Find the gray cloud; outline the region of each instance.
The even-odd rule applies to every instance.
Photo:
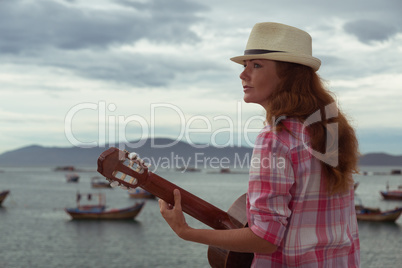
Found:
[[[111,81],[133,85],[137,87],[143,87],[150,86],[159,87],[168,85],[179,74],[190,74],[207,71],[210,67],[208,63],[201,59],[184,58],[173,60],[168,55],[155,57],[139,54],[126,54],[117,52],[103,55],[91,55],[87,56],[88,59],[92,58],[97,61],[96,65],[89,63],[74,61],[75,65],[70,67],[78,74],[87,77],[100,80]],[[221,65],[215,64],[214,68],[219,69]],[[58,66],[61,62],[55,62],[54,65]]]
[[[383,23],[385,22],[370,20],[359,20],[355,21],[351,21],[344,25],[345,32],[355,35],[362,43],[369,43],[373,41],[386,41],[396,34],[398,30],[394,25]]]
[[[44,0],[40,1],[0,1],[0,8],[0,53],[16,53],[53,47],[61,49],[75,49],[107,47],[116,44],[133,43],[143,38],[158,42],[178,43],[199,41],[198,36],[189,28],[201,19],[195,13],[207,10],[202,5],[188,4],[185,0],[175,1],[167,5],[166,1],[156,0],[144,3],[136,3],[122,0],[116,2],[126,6],[126,10],[122,8],[100,9],[91,9],[72,4],[65,4],[55,1]]]
[[[148,87],[146,86],[159,87],[166,86],[179,75],[186,76],[186,82],[196,82],[196,78],[215,69],[222,76],[227,70],[223,63],[212,63],[205,59],[188,57],[184,56],[179,58],[175,56],[175,58],[168,54],[155,55],[151,54],[120,51],[119,50],[111,51],[82,50],[67,53],[61,50],[47,50],[48,54],[41,57],[27,56],[19,56],[17,61],[15,55],[5,55],[2,59],[3,62],[14,62],[18,61],[18,65],[33,66],[49,66],[58,69],[64,69],[74,73],[78,76],[87,78],[131,85],[137,87]],[[41,87],[44,89],[52,90],[52,88]]]
[[[393,37],[400,29],[402,21],[399,12],[401,5],[399,0],[389,0],[385,6],[382,2],[359,0],[348,5],[343,1],[323,4],[317,0],[311,0],[301,3],[287,0],[273,4],[260,0],[256,0],[256,5],[263,7],[270,6],[269,16],[264,8],[258,9],[229,1],[220,1],[206,0],[198,3],[192,0],[149,0],[145,1],[113,0],[98,1],[78,0],[15,0],[11,1],[0,1],[0,53],[2,57],[2,63],[39,67],[58,67],[74,73],[78,76],[100,80],[121,82],[134,86],[166,86],[178,76],[192,83],[198,78],[211,78],[215,70],[214,80],[223,79],[231,70],[226,70],[222,61],[209,62],[206,58],[190,56],[186,53],[171,55],[165,47],[180,46],[197,49],[204,45],[202,37],[192,30],[197,25],[201,30],[212,29],[208,34],[216,36],[216,42],[239,38],[236,29],[242,29],[243,40],[227,43],[227,47],[238,45],[240,53],[249,35],[243,32],[245,27],[250,28],[255,21],[271,20],[286,23],[308,30],[320,27],[321,23],[332,17],[339,17],[343,21],[350,21],[344,27],[345,31],[357,37],[362,42],[383,41]],[[372,67],[366,64],[368,71],[364,70],[359,62],[349,65],[349,71],[345,73],[345,59],[340,56],[315,55],[323,60],[322,70],[329,76],[361,75],[365,72],[371,72]],[[153,45],[153,49],[159,48],[158,52],[122,51],[115,48],[124,45],[130,46],[141,40],[145,40]],[[314,22],[306,19],[307,14],[315,14]],[[330,30],[333,25],[325,24]],[[359,71],[351,72],[352,67]],[[286,9],[286,13],[277,11]],[[363,20],[367,16],[371,20]]]
[[[161,50],[158,57],[150,53],[146,54],[123,52],[117,52],[112,48],[117,45],[134,45],[137,41],[145,39],[152,43],[159,45],[163,51],[163,44],[170,44],[197,43],[201,39],[190,28],[203,19],[197,14],[209,10],[204,6],[184,0],[173,1],[155,0],[144,2],[137,2],[125,0],[117,0],[109,2],[110,8],[85,7],[77,4],[77,0],[60,2],[48,0],[36,1],[0,1],[0,54],[3,54],[3,62],[61,67],[72,71],[81,76],[105,80],[117,81],[137,86],[163,86],[173,79],[175,72],[195,70],[194,65],[183,67],[187,60],[178,58],[174,61],[165,59],[168,55]]]

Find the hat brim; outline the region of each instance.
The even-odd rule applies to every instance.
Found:
[[[311,67],[314,71],[316,71],[320,68],[321,62],[319,59],[308,55],[299,55],[301,54],[296,55],[292,53],[282,52],[272,52],[274,53],[258,54],[244,55],[231,58],[229,59],[239,64],[243,65],[245,60],[258,59],[266,59],[271,60],[288,62],[301,64],[304,65]]]

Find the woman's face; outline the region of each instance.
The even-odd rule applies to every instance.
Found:
[[[255,59],[253,60],[248,60],[244,61],[244,71],[240,74],[240,78],[242,82],[244,94],[244,101],[247,103],[254,103],[262,105],[265,108],[267,108],[269,103],[269,97],[276,88],[279,82],[279,78],[276,72],[276,62],[271,60],[259,59]]]

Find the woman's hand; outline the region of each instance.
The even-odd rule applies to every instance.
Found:
[[[181,202],[181,197],[180,192],[177,188],[173,191],[174,199],[174,206],[171,205],[164,201],[165,200],[159,199],[159,201],[160,211],[163,217],[175,233],[180,237],[184,239],[185,239],[185,234],[186,230],[189,230],[190,228],[186,222],[184,215],[182,211]]]
[[[161,199],[159,200],[160,212],[173,231],[182,239],[195,242],[222,248],[233,251],[242,252],[256,252],[264,254],[272,254],[278,247],[274,245],[253,233],[249,227],[242,228],[223,230],[199,229],[192,229],[186,222],[183,212],[182,212],[180,191],[176,188],[173,192],[174,198],[174,207]]]

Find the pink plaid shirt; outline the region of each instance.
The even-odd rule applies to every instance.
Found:
[[[255,254],[252,267],[321,267],[325,268],[336,267],[359,267],[360,261],[360,249],[357,223],[354,206],[354,194],[352,188],[349,193],[342,194],[328,195],[326,191],[325,180],[322,175],[320,161],[309,153],[308,144],[308,134],[301,123],[294,119],[287,119],[282,121],[286,127],[292,134],[284,130],[275,134],[268,125],[264,128],[257,138],[251,163],[249,185],[247,200],[247,214],[249,226],[255,234],[278,246],[277,251],[272,254]]]

